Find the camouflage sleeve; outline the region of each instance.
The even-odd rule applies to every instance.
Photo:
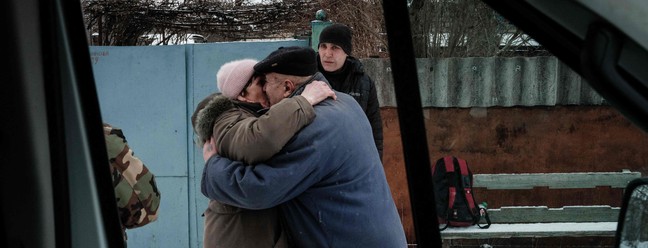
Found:
[[[157,219],[157,213],[160,202],[160,194],[156,185],[155,178],[141,160],[134,156],[133,152],[129,147],[122,131],[107,124],[104,124],[104,133],[116,198],[117,205],[122,226],[126,228],[133,228],[142,226],[154,221]]]

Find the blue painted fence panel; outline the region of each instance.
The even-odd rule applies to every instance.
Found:
[[[200,192],[200,177],[203,168],[202,151],[193,144],[193,133],[189,119],[197,103],[216,89],[215,74],[222,64],[232,60],[246,58],[261,59],[280,46],[308,46],[308,42],[303,40],[269,42],[241,42],[198,44],[171,46],[109,47],[90,47],[91,56],[103,120],[123,129],[127,140],[137,156],[154,172],[162,197],[158,221],[145,226],[127,231],[129,248],[152,247],[202,247],[203,225],[202,214],[207,205],[207,199]]]
[[[169,47],[93,47],[91,53],[95,62],[93,67],[103,120],[123,129],[129,144],[133,149],[136,156],[140,157],[154,171],[156,176],[187,176],[186,117],[186,65],[184,57],[185,48],[181,46]]]

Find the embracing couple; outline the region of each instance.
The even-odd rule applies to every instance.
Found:
[[[209,96],[199,103],[191,118],[199,145],[203,147],[205,163],[200,190],[210,201],[205,217],[204,247],[407,247],[404,231],[390,191],[368,119],[358,103],[351,96],[331,89],[323,75],[318,72],[317,53],[308,47],[287,47],[278,49],[259,62],[249,59],[233,61],[222,66],[217,74],[217,82],[220,92]]]

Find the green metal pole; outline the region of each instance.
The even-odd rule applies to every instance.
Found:
[[[312,34],[311,35],[310,44],[311,48],[315,50],[316,52],[318,49],[319,41],[319,37],[323,29],[328,26],[332,24],[332,22],[326,20],[326,13],[322,10],[318,10],[316,13],[316,20],[311,21]]]

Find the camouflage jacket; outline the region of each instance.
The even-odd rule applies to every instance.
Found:
[[[143,163],[139,158],[135,157],[133,152],[129,147],[121,129],[113,127],[108,124],[104,124],[104,134],[110,165],[112,179],[115,192],[116,200],[123,233],[125,238],[125,229],[140,227],[156,220],[158,208],[160,203],[160,193],[157,187],[154,176]]]

